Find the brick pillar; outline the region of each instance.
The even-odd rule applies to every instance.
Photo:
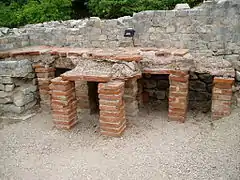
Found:
[[[88,93],[88,88],[87,81],[76,81],[75,84],[76,93],[77,105],[78,110],[89,110],[90,108]]]
[[[58,77],[50,81],[52,82],[50,86],[51,92],[51,106],[52,110],[53,122],[57,128],[62,129],[69,129],[73,127],[77,122],[77,102],[75,94],[75,83],[71,81],[65,81],[60,77]]]
[[[126,127],[125,108],[123,99],[124,91],[124,82],[120,81],[111,81],[113,82],[103,83],[99,83],[98,87],[99,99],[100,119],[100,126],[101,132],[103,135],[114,136],[121,136],[124,131]]]
[[[130,79],[125,82],[125,86],[124,95],[125,106],[126,118],[129,119],[136,117],[139,111],[138,106],[137,96],[138,90],[138,85],[137,80],[135,77],[134,79]]]
[[[186,118],[188,103],[188,90],[189,80],[189,76],[186,72],[176,71],[169,75],[170,86],[169,91],[169,106],[168,115],[170,119],[175,120],[182,122],[184,122]]]
[[[33,65],[34,68],[37,76],[38,86],[40,98],[40,102],[41,106],[50,106],[50,101],[49,86],[51,82],[50,82],[55,76],[55,68],[50,67],[40,64],[37,64]]]
[[[222,117],[230,115],[231,111],[232,95],[232,86],[234,82],[234,78],[228,78],[214,77],[212,96],[212,119],[216,120]]]

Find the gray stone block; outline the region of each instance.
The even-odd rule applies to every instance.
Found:
[[[178,10],[190,9],[190,6],[186,3],[179,3],[181,4],[176,4],[175,8],[173,9]]]
[[[30,109],[37,104],[37,100],[35,100],[29,103],[24,106],[25,107],[25,111],[26,110]]]
[[[10,77],[2,77],[2,83],[5,84],[12,84],[13,83],[13,79]]]
[[[189,91],[189,100],[192,101],[204,101],[212,99],[211,98],[211,94],[206,92],[199,92],[193,91]]]
[[[12,102],[12,99],[10,97],[6,97],[4,98],[0,98],[0,104],[7,104]]]
[[[19,106],[23,106],[30,102],[34,100],[34,94],[32,93],[24,95],[24,93],[20,92],[18,92],[14,94],[13,98],[13,102],[16,106],[21,107]]]
[[[155,91],[154,95],[155,95],[158,100],[161,100],[165,99],[166,95],[166,91]]]
[[[238,71],[236,71],[236,80],[239,81],[240,81],[240,72]]]
[[[197,80],[193,81],[190,81],[189,84],[189,88],[190,90],[199,91],[206,91],[206,84],[204,82]]]
[[[143,87],[148,88],[148,89],[155,88],[157,85],[157,81],[155,80],[149,80],[147,79],[143,81]]]
[[[7,97],[12,95],[12,93],[1,91],[0,92],[0,98],[2,98]]]
[[[9,84],[5,85],[5,90],[6,92],[10,92],[14,90],[15,85],[13,84]]]
[[[27,87],[25,86],[19,88],[19,91],[23,93],[25,95],[27,95],[33,93],[37,91],[37,86],[35,85],[28,85]]]
[[[198,75],[201,80],[206,83],[212,83],[213,81],[213,76],[207,73],[202,73],[204,74],[200,74]]]
[[[2,84],[0,84],[0,91],[4,91],[4,85]]]
[[[24,106],[19,107],[12,104],[7,104],[3,106],[3,111],[7,112],[11,112],[20,114],[20,113],[24,112],[25,108],[24,110]]]
[[[28,75],[31,72],[33,72],[32,63],[31,61],[27,60],[21,60],[19,61],[0,61],[0,76],[20,77],[24,77]]]

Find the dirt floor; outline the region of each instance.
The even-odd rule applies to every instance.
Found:
[[[190,112],[186,123],[182,124],[175,122],[168,122],[166,109],[155,108],[150,110],[145,108],[140,111],[139,117],[134,120],[129,120],[128,127],[123,137],[119,138],[113,138],[101,136],[99,132],[96,115],[89,115],[85,112],[80,119],[80,123],[71,131],[62,131],[52,128],[51,115],[47,111],[39,113],[31,119],[21,122],[2,126],[0,130],[0,179],[3,180],[70,180],[83,180],[87,179],[100,180],[168,180],[221,180],[240,180],[240,109],[235,109],[230,116],[217,121],[211,122],[209,114]]]

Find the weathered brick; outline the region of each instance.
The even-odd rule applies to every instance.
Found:
[[[101,132],[104,131],[115,133],[119,133],[120,132],[124,129],[126,128],[126,122],[124,122],[121,126],[117,127],[104,126],[100,126],[101,128]]]
[[[56,69],[54,68],[50,68],[52,67],[47,68],[37,67],[36,69],[35,67],[35,72],[38,73],[42,73],[51,72],[55,72]]]
[[[55,72],[46,72],[42,73],[36,73],[38,78],[51,78],[55,77]]]
[[[105,94],[99,94],[99,99],[106,100],[121,100],[123,97],[123,93],[119,93],[121,94],[116,95],[118,94],[114,95],[110,94],[111,95]]]
[[[234,83],[235,79],[233,78],[226,78],[218,77],[214,77],[214,79],[213,83],[216,84],[228,84],[232,85]]]
[[[178,76],[170,75],[169,78],[170,82],[173,81],[177,82],[181,82],[185,83],[188,82],[189,76],[190,75],[182,76]]]

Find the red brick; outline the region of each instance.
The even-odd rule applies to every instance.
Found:
[[[41,94],[48,95],[50,94],[49,90],[43,89],[39,89],[39,93]]]
[[[234,78],[226,78],[218,77],[214,77],[214,79],[213,83],[216,84],[228,84],[232,85],[234,82]]]
[[[99,94],[98,98],[99,96],[99,99],[106,100],[121,100],[123,97],[123,93],[122,93],[118,95],[111,95]]]
[[[55,77],[55,73],[53,72],[46,72],[44,73],[36,73],[38,78],[44,78]]]
[[[122,130],[126,128],[126,122],[124,122],[121,126],[116,128],[112,127],[105,126],[101,126],[101,131],[105,131],[114,133],[118,133],[122,131]]]
[[[188,71],[172,70],[170,72],[171,75],[169,76],[174,76],[172,75],[177,76],[184,77],[188,76],[189,72],[188,74]]]
[[[213,101],[214,100],[222,100],[229,101],[233,98],[231,97],[233,96],[229,95],[215,94],[214,94],[212,96]]]
[[[228,89],[232,88],[232,84],[230,84],[226,83],[226,84],[217,83],[213,85],[215,86],[213,87],[223,89]]]
[[[98,89],[100,90],[104,89],[105,90],[116,90],[120,89],[124,87],[124,83],[123,81],[115,80],[116,81],[111,81],[107,83],[99,83],[98,85]]]
[[[38,86],[39,90],[43,90],[50,91],[49,85],[42,85]]]
[[[75,108],[76,105],[77,107],[77,101],[73,101],[71,102],[67,105],[63,105],[54,103],[51,103],[51,108],[56,110],[68,108]]]
[[[14,57],[22,55],[40,55],[40,52],[38,51],[33,51],[27,50],[29,51],[25,50],[20,50],[22,51],[17,50],[15,51],[11,51],[10,54],[11,57]]]
[[[121,109],[121,105],[119,106],[115,106],[101,105],[100,103],[99,108],[100,110],[107,111],[113,111],[120,110]]]
[[[170,81],[170,87],[173,86],[181,88],[188,88],[189,84],[189,81],[185,82],[184,82]]]
[[[67,96],[55,96],[53,93],[51,97],[53,100],[57,100],[68,101],[66,100],[71,99],[75,97],[74,94],[72,96],[71,94]]]
[[[186,118],[183,116],[176,115],[178,116],[174,115],[169,115],[169,117],[168,115],[169,119],[183,123],[184,123]]]
[[[175,117],[179,116],[182,117],[186,117],[186,114],[188,114],[184,111],[175,111],[177,110],[172,111],[170,108],[168,114],[170,116],[177,116]]]
[[[100,128],[104,127],[109,128],[118,128],[122,126],[124,124],[126,124],[126,119],[122,119],[122,121],[116,122],[115,123],[111,122],[100,121]]]
[[[122,113],[120,114],[118,115],[120,116],[104,116],[100,115],[100,121],[105,122],[120,122],[125,119],[125,115],[126,114]]]
[[[38,78],[37,81],[38,81],[38,85],[49,85],[51,81],[51,78]]]
[[[52,113],[53,119],[60,120],[71,120],[76,117],[77,117],[77,113],[78,112],[74,111],[69,114],[62,114],[62,113],[60,114],[56,113],[58,114],[53,113],[53,115]]]
[[[111,120],[111,117],[121,117],[125,115],[125,110],[123,109],[119,111],[100,111],[100,117],[110,117]]]
[[[173,97],[169,96],[169,102],[174,102],[178,100],[176,97]]]
[[[140,55],[130,55],[126,56],[117,56],[111,59],[117,60],[124,61],[139,61],[143,59],[144,58]]]
[[[71,84],[61,85],[55,85],[57,84],[53,85],[55,84],[50,84],[49,88],[53,90],[63,91],[67,91],[73,88],[75,87]]]
[[[38,64],[34,64],[31,66],[35,69],[36,68],[42,68],[46,67],[42,64],[36,63]]]
[[[142,73],[149,74],[171,74],[171,70],[157,69],[152,69],[144,68],[142,72]]]
[[[174,81],[179,82],[188,82],[189,78],[189,75],[184,76],[180,77],[182,76],[175,76],[171,75],[169,76],[170,84],[173,84],[170,82]]]
[[[78,122],[79,121],[73,121],[72,124],[68,125],[57,124],[54,126],[58,129],[64,129],[68,130],[74,127]]]
[[[45,68],[47,67],[44,68],[40,67],[42,68],[37,67],[39,68],[35,68],[35,72],[38,73],[44,73],[51,72],[55,72],[56,69],[54,68],[49,68],[51,67]]]
[[[52,99],[51,103],[52,101],[52,104],[58,105],[62,105],[66,106],[70,104],[71,102],[76,101],[76,99],[72,97],[72,98],[65,100],[60,100]]]
[[[119,89],[106,89],[100,88],[102,89],[98,89],[98,93],[101,94],[108,94],[111,95],[109,94],[117,95],[124,92],[124,89],[123,88]]]
[[[228,95],[232,95],[232,88],[226,89],[222,89],[214,87],[213,90],[213,94],[217,94]]]
[[[181,91],[174,92],[170,91],[169,93],[169,97],[184,97],[188,96],[188,91],[184,92],[179,92]]]
[[[120,100],[111,100],[113,101],[109,100],[104,100],[100,99],[99,102],[100,105],[117,106],[119,106],[123,104],[123,100],[122,99]]]
[[[68,96],[74,94],[75,94],[75,90],[74,92],[75,88],[71,88],[73,89],[69,89],[68,91],[63,91],[51,90],[51,94],[55,96]]]
[[[51,83],[55,85],[55,84],[58,85],[64,85],[69,84],[69,81],[66,81],[61,78],[61,77],[57,77],[53,79],[52,78]],[[74,83],[73,81],[72,83]]]
[[[181,109],[185,111],[186,111],[187,107],[187,104],[186,103],[182,103],[176,102],[178,103],[174,102],[169,102],[169,108],[171,109],[175,109],[176,108]]]

